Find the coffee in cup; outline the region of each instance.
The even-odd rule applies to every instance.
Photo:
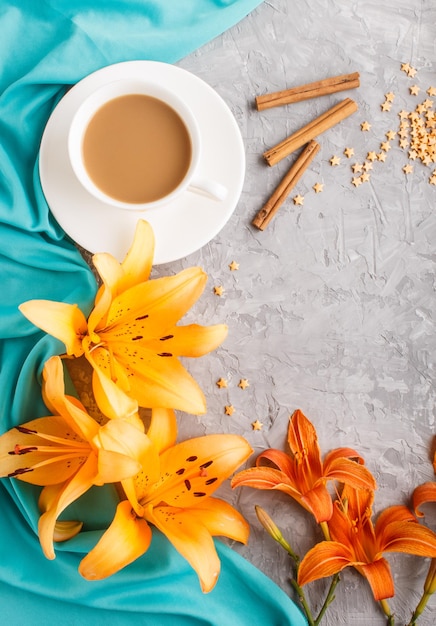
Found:
[[[220,200],[224,200],[226,189],[215,181],[198,179],[198,170],[201,154],[201,138],[195,118],[185,103],[173,93],[159,85],[150,82],[126,79],[112,82],[101,87],[91,94],[81,105],[74,116],[70,128],[68,142],[69,154],[72,167],[82,185],[93,195],[103,201],[121,208],[141,210],[160,206],[172,200],[186,190],[199,191]]]

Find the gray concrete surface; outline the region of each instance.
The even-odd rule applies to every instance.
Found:
[[[189,316],[204,323],[227,322],[230,330],[227,341],[215,354],[188,363],[189,369],[202,385],[208,400],[208,414],[202,417],[180,416],[181,437],[214,432],[237,432],[248,438],[257,453],[267,447],[285,448],[288,415],[299,407],[316,426],[323,453],[343,444],[358,449],[378,481],[374,514],[392,504],[409,503],[414,486],[434,478],[430,457],[435,429],[435,289],[436,187],[428,182],[436,166],[414,161],[412,174],[401,171],[410,159],[395,137],[384,162],[375,160],[369,181],[355,188],[351,164],[365,161],[368,151],[380,152],[388,130],[398,131],[400,110],[410,111],[427,97],[425,90],[436,83],[435,0],[267,0],[233,28],[179,63],[206,81],[226,100],[237,120],[246,146],[247,170],[242,197],[229,223],[211,243],[184,260],[154,269],[155,277],[199,263],[209,274],[208,289]],[[302,554],[321,536],[311,518],[284,495],[245,489],[233,492],[227,487],[221,491],[253,523],[249,546],[235,548],[290,593],[287,555],[259,527],[252,508],[257,502],[270,512],[296,550]],[[263,162],[262,152],[348,95],[357,101],[358,112],[320,137],[321,151],[265,233],[252,227],[250,222],[292,162],[292,156],[271,169]],[[385,621],[365,582],[355,571],[346,570],[324,623],[363,626],[381,625]],[[360,72],[361,86],[357,90],[261,112],[253,108],[254,95],[354,71]],[[397,592],[390,604],[397,616],[396,624],[405,624],[421,593],[428,561],[409,556],[389,555]],[[311,584],[307,590],[313,605],[319,605],[326,583]],[[434,597],[419,624],[434,625],[436,605]],[[427,523],[436,531],[436,505],[427,509]],[[380,108],[388,92],[396,94],[390,112]],[[418,71],[413,78],[400,69],[406,61]],[[304,195],[304,206],[293,205],[292,195]],[[225,390],[215,386],[221,376],[229,381]],[[353,147],[355,155],[349,159],[342,153],[346,147]],[[226,289],[220,298],[212,292],[217,284]],[[334,154],[342,158],[335,168],[328,161]],[[251,385],[244,391],[237,386],[242,377]],[[417,97],[408,88],[416,83],[421,89]],[[363,133],[360,123],[369,121],[372,129]],[[318,181],[325,185],[317,195],[312,187]],[[263,423],[261,431],[251,429],[255,419]],[[228,266],[235,259],[240,268],[232,273]],[[233,405],[234,415],[225,415],[224,406]]]

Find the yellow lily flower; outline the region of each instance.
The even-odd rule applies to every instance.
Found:
[[[93,385],[95,398],[103,412],[107,412],[109,403],[107,387],[116,385],[143,407],[161,407],[178,409],[195,414],[204,413],[206,408],[205,398],[199,386],[182,365],[177,357],[199,357],[217,348],[227,336],[227,326],[220,324],[206,327],[195,324],[181,326],[175,325],[201,295],[207,280],[206,274],[198,267],[187,269],[173,276],[149,280],[154,248],[154,236],[151,228],[147,222],[139,219],[131,249],[121,264],[108,253],[95,254],[92,261],[103,283],[96,296],[94,308],[87,319],[77,305],[43,300],[34,300],[23,303],[19,308],[32,323],[64,343],[67,355],[77,357],[84,354],[94,369]]]
[[[65,395],[62,360],[55,355],[45,363],[43,375],[43,396],[48,407],[55,415],[35,419],[14,428],[0,436],[0,477],[12,477],[35,485],[44,486],[40,496],[40,507],[43,512],[40,518],[38,531],[42,547],[47,558],[54,559],[53,539],[68,539],[80,530],[80,522],[56,522],[59,516],[66,507],[78,498],[92,486],[121,481],[127,491],[131,488],[131,480],[148,460],[151,441],[139,428],[140,420],[132,422],[132,416],[129,412],[126,419],[114,419],[101,426],[88,414],[83,406],[76,398]],[[125,404],[130,412],[130,400]]]
[[[350,448],[339,448],[328,453],[322,461],[315,428],[300,410],[296,410],[290,418],[288,432],[288,442],[291,455],[279,450],[269,449],[261,453],[256,460],[256,467],[243,470],[232,479],[232,487],[245,486],[266,490],[279,490],[289,495],[314,516],[318,523],[326,522],[331,518],[333,511],[332,498],[326,486],[327,481],[334,480],[359,488],[375,489],[375,481],[369,470],[362,465],[363,460],[357,452]]]
[[[143,555],[150,545],[152,534],[149,523],[158,528],[196,571],[203,591],[208,592],[215,586],[220,570],[220,563],[212,537],[219,535],[246,543],[249,531],[248,524],[231,505],[211,495],[232,472],[249,457],[252,451],[249,445],[242,437],[234,435],[211,435],[192,439],[163,449],[163,440],[158,431],[148,433],[154,444],[155,457],[135,479],[135,499],[122,501],[118,506],[114,520],[95,547],[82,561],[79,568],[80,573],[88,580],[101,579],[111,575]],[[164,444],[170,443],[167,437]]]
[[[401,552],[426,557],[436,557],[436,534],[429,529],[420,525],[407,507],[398,505],[387,508],[379,516],[374,527],[371,518],[374,493],[372,491],[358,490],[345,486],[340,499],[335,504],[334,512],[329,524],[332,541],[322,541],[307,552],[300,565],[298,573],[298,584],[302,586],[312,581],[338,573],[348,566],[354,567],[370,584],[375,600],[382,601],[394,596],[394,584],[389,564],[383,556],[383,552]]]

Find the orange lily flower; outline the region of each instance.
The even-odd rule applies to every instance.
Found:
[[[415,514],[419,517],[423,517],[424,513],[419,509],[422,505],[433,502],[436,502],[436,482],[429,481],[420,485],[414,490],[412,498],[413,506]],[[425,607],[429,597],[436,592],[436,558],[433,558],[430,564],[424,585],[424,595],[416,610],[416,615],[419,615]],[[436,453],[434,453],[433,467],[436,474]]]
[[[147,222],[139,219],[131,249],[121,264],[108,253],[94,254],[93,263],[103,283],[97,294],[94,307],[87,320],[77,305],[43,300],[31,300],[20,305],[21,312],[34,324],[64,343],[67,355],[78,357],[84,354],[94,369],[93,386],[95,399],[104,414],[108,408],[107,385],[118,386],[143,407],[161,407],[178,409],[195,414],[205,413],[206,404],[204,396],[198,385],[178,360],[179,356],[196,357],[204,355],[219,346],[227,335],[227,326],[222,324],[206,327],[195,324],[181,326],[175,325],[197,300],[205,287],[207,276],[200,268],[189,268],[173,276],[149,280],[154,250],[154,236],[151,228]]]
[[[208,592],[215,586],[220,570],[220,563],[212,537],[220,535],[245,543],[248,539],[249,529],[247,523],[231,504],[210,496],[232,472],[250,456],[252,449],[242,437],[234,435],[210,435],[193,439],[167,447],[170,442],[167,435],[163,449],[162,430],[148,433],[154,444],[154,458],[150,455],[149,461],[135,481],[135,495],[119,503],[113,522],[97,544],[80,564],[79,571],[86,579],[93,580],[108,577],[144,554],[149,547],[152,537],[151,524],[158,528],[196,571],[203,591]]]
[[[425,557],[436,557],[436,534],[429,529],[419,524],[407,507],[399,505],[387,508],[379,515],[374,527],[371,519],[374,492],[365,490],[355,490],[345,485],[340,500],[335,502],[334,512],[329,524],[332,541],[323,541],[313,547],[304,557],[298,570],[298,584],[304,585],[312,581],[338,573],[346,567],[351,566],[367,579],[371,587],[375,600],[382,601],[394,595],[394,585],[389,564],[383,556],[384,552],[400,552]]]
[[[60,540],[68,539],[80,530],[81,522],[57,522],[58,517],[66,507],[78,498],[92,486],[121,481],[127,491],[131,486],[133,477],[142,469],[142,463],[146,461],[151,442],[138,425],[143,423],[131,416],[131,400],[126,399],[127,412],[126,419],[114,419],[101,426],[88,414],[82,404],[75,398],[65,395],[62,360],[55,355],[45,363],[43,375],[43,396],[47,406],[55,415],[35,419],[12,429],[0,436],[0,477],[8,476],[36,485],[44,486],[40,496],[40,507],[43,513],[39,521],[39,535],[44,554],[51,559],[55,558],[53,539]]]
[[[232,481],[232,487],[247,486],[259,489],[284,491],[314,516],[318,524],[330,520],[333,512],[332,498],[326,486],[327,481],[336,480],[358,488],[375,489],[375,481],[368,469],[362,466],[363,460],[357,452],[350,448],[339,448],[328,453],[322,461],[315,428],[300,410],[296,410],[290,418],[288,432],[288,442],[291,455],[279,450],[269,449],[261,453],[256,460],[256,467],[244,470],[236,475]]]

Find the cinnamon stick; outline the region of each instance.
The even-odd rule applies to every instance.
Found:
[[[345,119],[357,110],[357,105],[351,98],[347,98],[342,101],[303,127],[275,146],[263,153],[265,159],[270,166],[274,165],[287,156],[319,135]]]
[[[260,111],[274,107],[297,102],[350,89],[356,88],[360,86],[360,76],[358,72],[332,77],[292,88],[287,89],[258,96],[255,99],[257,109]]]
[[[267,226],[307,168],[320,148],[320,146],[315,140],[311,140],[283,178],[269,199],[256,215],[252,222],[254,226],[263,231]]]

